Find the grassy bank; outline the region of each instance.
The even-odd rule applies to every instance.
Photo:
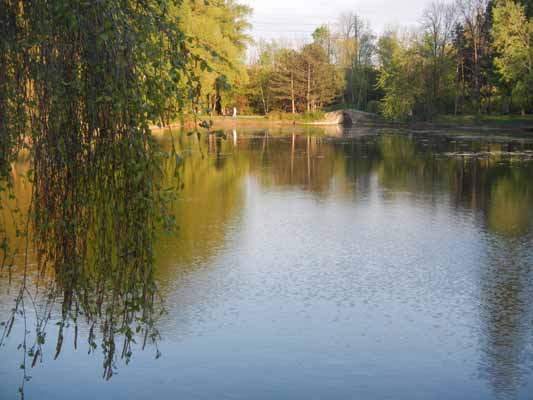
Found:
[[[520,116],[518,115],[482,115],[477,117],[474,115],[460,115],[456,116],[452,115],[444,115],[436,118],[433,122],[439,124],[479,127],[504,128],[513,128],[522,129],[533,128],[533,115]]]
[[[324,120],[325,113],[321,112],[305,113],[297,114],[277,112],[273,112],[266,115],[242,115],[235,118],[228,116],[214,116],[210,117],[206,115],[197,117],[197,124],[204,120],[213,121],[213,128],[229,128],[239,126],[269,125],[281,126],[286,125],[307,124]],[[174,122],[163,128],[178,128],[193,129],[195,125],[194,118],[187,117],[180,121]],[[156,130],[163,129],[153,125],[152,129]]]
[[[478,117],[471,115],[462,115],[458,116],[450,115],[442,115],[429,122],[422,122],[398,123],[383,118],[375,121],[384,124],[389,124],[407,127],[411,127],[415,129],[418,127],[423,128],[429,126],[437,128],[442,127],[489,129],[499,129],[523,131],[533,131],[533,115],[522,116],[514,115],[483,115]],[[205,119],[213,121],[213,129],[230,129],[238,127],[255,126],[279,126],[302,125],[310,124],[324,120],[325,116],[325,112],[305,113],[298,114],[274,112],[267,115],[242,115],[235,118],[227,116],[214,116],[210,118],[208,116],[198,117],[198,123]],[[195,124],[193,118],[188,118],[170,125],[170,128],[177,128],[194,129]],[[159,128],[153,127],[155,131]]]
[[[323,120],[325,116],[325,112],[321,112],[299,113],[295,114],[283,112],[279,112],[271,112],[266,115],[241,115],[234,119],[234,118],[226,116],[214,116],[211,118],[215,124],[218,123],[261,123],[284,124],[307,123],[317,122]]]

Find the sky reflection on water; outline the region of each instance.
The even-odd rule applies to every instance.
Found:
[[[73,333],[67,330],[64,348],[58,360],[53,361],[55,328],[51,324],[44,362],[31,370],[32,379],[26,389],[26,399],[92,398],[141,399],[148,397],[206,399],[336,398],[389,399],[528,399],[533,392],[532,283],[533,250],[532,244],[533,164],[527,156],[533,149],[533,142],[526,139],[479,138],[445,134],[401,134],[370,130],[332,137],[313,130],[246,130],[222,138],[173,135],[174,144],[182,161],[178,174],[167,172],[164,185],[182,187],[172,207],[180,229],[172,236],[160,235],[154,249],[157,260],[155,277],[168,312],[159,319],[161,359],[154,360],[154,351],[134,348],[131,364],[117,366],[118,374],[108,381],[101,379],[101,355],[86,355],[87,327],[82,327],[77,351],[72,347]],[[15,323],[14,332],[0,353],[0,399],[14,398],[20,376],[18,344],[22,326]],[[0,315],[6,315],[14,297],[5,279],[0,282]],[[27,204],[31,187],[18,185],[16,190],[21,202]],[[159,138],[166,149],[171,148],[171,134]],[[25,162],[14,167],[24,171]]]

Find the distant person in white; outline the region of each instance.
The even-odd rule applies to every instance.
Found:
[[[237,108],[235,107],[233,107],[233,118],[236,119],[237,117]]]

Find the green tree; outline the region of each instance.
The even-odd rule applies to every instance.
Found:
[[[423,46],[422,50],[427,61],[429,71],[426,86],[427,94],[426,115],[433,116],[441,112],[445,111],[449,96],[450,88],[453,88],[453,77],[452,70],[454,65],[452,57],[452,46],[451,46],[455,21],[455,13],[452,5],[436,2],[433,3],[425,10],[423,20]]]
[[[494,39],[494,46],[498,55],[495,60],[495,64],[504,81],[510,84],[512,88],[513,97],[518,98],[523,114],[531,106],[533,87],[533,20],[527,20],[524,6],[510,0],[499,0],[494,10],[494,25],[492,30],[492,34]]]
[[[332,33],[328,25],[321,25],[320,27],[316,28],[312,35],[314,43],[318,44],[326,53],[328,62],[332,63],[332,58],[334,45],[334,41]]]
[[[340,16],[338,21],[339,33],[337,42],[339,63],[346,73],[346,82],[345,101],[349,102],[355,107],[359,109],[364,109],[368,100],[368,94],[371,87],[369,76],[369,72],[373,69],[372,62],[372,58],[375,52],[375,39],[370,29],[369,24],[355,13],[345,13]]]
[[[423,102],[422,100],[424,79],[420,79],[423,73],[423,61],[413,38],[407,37],[402,40],[398,37],[398,32],[387,32],[379,41],[380,73],[378,83],[379,87],[384,91],[385,95],[381,102],[381,111],[386,117],[398,119],[406,119],[412,117]]]
[[[274,100],[272,90],[270,83],[272,78],[272,71],[258,64],[248,66],[248,75],[249,79],[248,84],[246,87],[246,96],[250,106],[253,111],[265,114],[268,114],[272,106]]]
[[[282,110],[289,110],[294,114],[298,111],[302,111],[300,105],[306,95],[305,90],[304,61],[301,56],[297,51],[290,49],[280,49],[276,55],[275,68],[272,76],[271,85],[271,89],[280,105]]]
[[[175,8],[174,13],[179,19],[179,25],[186,35],[190,37],[195,45],[190,52],[197,57],[186,66],[198,77],[199,85],[197,96],[197,102],[212,110],[221,113],[226,104],[236,102],[232,95],[236,92],[232,88],[243,87],[247,82],[247,72],[244,60],[247,44],[251,42],[251,38],[244,32],[249,26],[247,19],[251,13],[251,9],[232,0],[213,0],[208,2],[191,0],[184,0]]]
[[[302,50],[301,54],[304,69],[303,73],[306,86],[306,92],[305,96],[306,102],[306,109],[308,112],[320,110],[323,107],[332,103],[339,95],[341,83],[334,66],[330,64],[326,53],[320,45],[315,43],[305,46]]]
[[[489,31],[488,27],[490,20],[490,13],[486,13],[490,4],[490,0],[457,0],[456,5],[465,36],[471,49],[469,56],[470,60],[469,64],[471,72],[471,90],[475,113],[480,114],[482,110],[482,88],[484,83],[487,61],[491,47]]]

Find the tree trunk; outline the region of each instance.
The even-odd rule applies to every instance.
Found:
[[[459,114],[458,113],[459,96],[460,74],[460,62],[458,62],[456,68],[456,80],[455,95],[454,114],[455,115]]]
[[[262,105],[263,103],[264,114],[267,115],[268,113],[268,107],[266,103],[266,100],[264,94],[263,86],[264,85],[260,84],[261,95]]]
[[[310,112],[311,110],[311,65],[312,64],[308,63],[307,84],[307,111]]]
[[[292,114],[295,114],[296,112],[295,102],[294,85],[294,74],[291,70],[291,100]]]
[[[461,113],[463,112],[464,102],[465,104],[466,92],[465,75],[465,71],[464,60],[463,58],[461,65]]]
[[[474,70],[475,100],[476,114],[479,116],[481,113],[481,79],[480,75],[481,73],[480,69],[479,52],[479,38],[477,34],[478,33],[474,33],[475,36],[473,41],[474,43]]]

